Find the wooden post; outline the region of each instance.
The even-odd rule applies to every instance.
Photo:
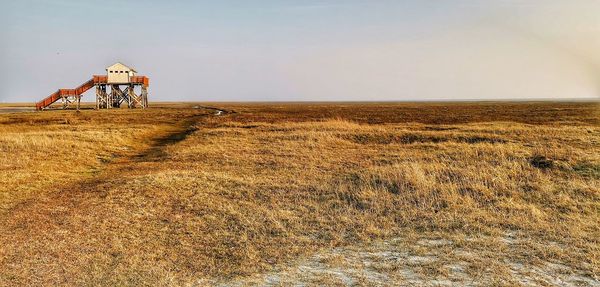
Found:
[[[147,86],[143,85],[142,85],[141,89],[142,99],[142,104],[143,108],[147,108],[148,106],[147,90]]]
[[[136,97],[134,88],[135,86],[134,84],[130,84],[128,88],[128,95],[130,103],[129,104],[129,108],[135,108],[135,101],[137,101],[137,95]]]

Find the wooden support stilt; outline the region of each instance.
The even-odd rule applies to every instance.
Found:
[[[122,84],[115,84],[97,83],[95,84],[96,90],[96,102],[95,109],[104,109],[119,108],[122,104],[126,102],[129,108],[135,108],[139,107],[144,108],[148,107],[147,92],[147,85],[140,82],[134,82],[136,83]],[[136,87],[139,86],[141,90],[140,94],[136,94]]]
[[[142,103],[143,108],[147,108],[148,106],[148,101],[147,94],[148,96],[147,87],[148,86],[142,85],[141,90],[141,92],[143,104]]]

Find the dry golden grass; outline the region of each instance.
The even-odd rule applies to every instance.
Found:
[[[209,104],[235,112],[216,117],[211,110],[179,107],[133,111],[109,111],[59,112],[0,115],[0,140],[2,180],[0,194],[0,285],[198,285],[227,284],[292,265],[295,260],[337,248],[360,248],[402,237],[398,249],[409,250],[413,256],[429,256],[433,249],[441,261],[415,263],[414,272],[423,278],[448,278],[447,262],[464,261],[466,273],[485,278],[497,285],[521,284],[510,271],[518,264],[537,266],[547,262],[561,263],[596,283],[600,272],[600,116],[598,103],[356,104],[230,104]],[[349,284],[343,278],[330,274],[306,279],[309,285]],[[413,243],[432,235],[452,241],[452,245],[437,249]],[[394,283],[402,284],[401,266],[376,262]],[[346,266],[343,259],[329,257],[328,265]],[[372,278],[360,275],[354,283],[367,286]],[[465,259],[455,251],[464,249],[478,256]]]

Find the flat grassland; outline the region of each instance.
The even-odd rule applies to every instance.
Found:
[[[318,285],[404,286],[417,285],[515,285],[600,286],[600,103],[314,103],[292,104],[194,103],[153,107],[147,110],[69,111],[0,114],[0,286],[33,285],[175,286]],[[218,107],[223,113],[203,106]]]

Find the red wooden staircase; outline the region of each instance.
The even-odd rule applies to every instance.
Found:
[[[36,110],[41,110],[49,106],[60,99],[69,96],[79,96],[94,86],[96,76],[84,83],[78,87],[74,89],[60,89],[42,100],[36,103]]]

